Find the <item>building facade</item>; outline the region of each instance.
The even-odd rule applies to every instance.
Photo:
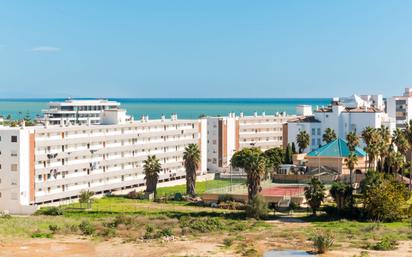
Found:
[[[101,100],[79,100],[69,99],[62,102],[52,102],[48,103],[49,109],[43,110],[44,116],[39,120],[42,124],[47,122],[52,125],[58,125],[67,123],[76,124],[100,124],[100,114],[105,110],[115,110],[120,108],[120,103],[115,101]]]
[[[383,110],[375,107],[361,106],[347,106],[338,100],[334,99],[330,106],[319,108],[310,116],[304,116],[291,121],[287,123],[288,138],[288,143],[295,143],[297,146],[296,137],[300,131],[305,130],[310,136],[310,146],[304,151],[306,152],[313,151],[325,143],[322,141],[322,137],[326,129],[329,128],[333,129],[338,137],[345,138],[348,133],[355,132],[360,136],[361,132],[367,127],[378,128],[382,126],[387,126],[392,132],[395,128],[395,120],[389,117],[389,115]]]
[[[0,211],[6,210],[12,213],[30,213],[39,205],[65,200],[76,199],[82,190],[89,190],[99,194],[131,188],[140,187],[145,185],[143,162],[150,155],[154,155],[161,161],[162,169],[158,183],[185,178],[185,171],[183,157],[185,147],[189,144],[194,143],[199,145],[201,152],[201,162],[198,174],[206,173],[207,162],[206,151],[206,119],[192,120],[179,120],[175,114],[171,119],[150,120],[146,117],[140,121],[122,121],[123,112],[109,114],[102,120],[105,125],[72,125],[23,127],[0,127],[0,165]]]
[[[230,160],[235,152],[246,147],[257,147],[263,150],[275,147],[283,147],[283,139],[284,135],[283,126],[287,121],[296,117],[283,114],[267,115],[263,112],[260,116],[256,113],[251,116],[246,116],[241,113],[238,117],[235,113],[229,113],[229,115],[224,117],[207,117],[208,151],[208,170],[212,172],[228,172],[230,168]]]
[[[387,100],[387,110],[389,117],[390,117],[396,120],[396,127],[399,128],[405,128],[405,124],[411,120],[412,118],[412,88],[406,88],[404,93],[403,96],[396,96],[392,97]]]

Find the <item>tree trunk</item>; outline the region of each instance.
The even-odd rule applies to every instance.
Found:
[[[196,172],[195,170],[191,169],[187,171],[186,177],[187,175],[186,184],[186,193],[191,196],[194,197],[196,195],[195,190]]]
[[[248,192],[248,200],[249,202],[253,200],[254,197],[261,191],[260,182],[260,176],[256,175],[257,172],[251,171],[246,171],[247,173]]]

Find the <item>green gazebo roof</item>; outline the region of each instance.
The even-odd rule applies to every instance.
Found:
[[[315,150],[308,153],[307,156],[316,157],[343,157],[341,158],[348,157],[348,156],[350,152],[347,142],[343,139],[339,138]],[[364,157],[366,156],[366,152],[362,149],[360,147],[356,147],[355,150],[355,154],[359,157]]]

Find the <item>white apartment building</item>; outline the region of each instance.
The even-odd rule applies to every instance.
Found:
[[[100,124],[100,114],[105,110],[115,110],[120,108],[120,103],[115,101],[101,100],[103,99],[95,100],[80,100],[68,99],[62,102],[50,102],[48,105],[49,109],[43,110],[44,116],[39,121],[43,123],[47,122],[52,125],[60,125],[61,123],[82,124]]]
[[[297,147],[296,136],[300,131],[305,130],[310,136],[310,146],[304,151],[307,152],[317,149],[319,146],[325,144],[322,141],[322,136],[326,129],[329,128],[333,129],[338,137],[345,138],[348,133],[353,131],[360,135],[363,129],[367,127],[378,128],[382,126],[382,125],[388,127],[392,132],[395,128],[395,121],[388,116],[389,115],[382,110],[375,107],[365,106],[358,106],[354,105],[346,106],[335,98],[330,106],[319,108],[315,110],[313,115],[300,117],[287,123],[287,132],[288,143],[295,143]]]
[[[183,159],[184,148],[191,143],[197,143],[201,150],[201,161],[199,174],[205,173],[207,169],[206,145],[206,119],[192,120],[179,120],[175,114],[169,119],[149,120],[147,116],[140,121],[125,121],[125,111],[110,111],[102,113],[102,125],[71,125],[22,127],[0,127],[0,211],[8,211],[12,213],[31,213],[40,205],[65,200],[76,199],[82,190],[89,190],[99,194],[136,187],[140,187],[145,185],[143,162],[150,155],[154,155],[161,161],[162,171],[159,177],[159,183],[185,178],[185,171]]]
[[[404,92],[403,96],[395,96],[388,99],[387,100],[387,112],[389,116],[390,117],[396,120],[396,127],[399,128],[404,128],[406,123],[410,121],[412,118],[412,88],[405,88],[405,92]]]
[[[267,115],[263,112],[260,116],[256,113],[252,116],[244,116],[242,112],[238,117],[233,113],[229,113],[229,115],[224,117],[207,117],[207,123],[208,145],[207,149],[208,153],[207,166],[209,171],[214,172],[229,172],[231,156],[237,151],[246,147],[258,147],[264,150],[275,147],[283,147],[283,126],[289,120],[297,116],[288,116],[284,114]]]

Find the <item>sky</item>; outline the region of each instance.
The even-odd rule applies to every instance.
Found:
[[[202,0],[153,0],[149,1],[127,0],[117,1],[113,0],[13,1],[0,0],[0,98],[71,97],[191,98],[248,97],[280,98],[285,97],[329,97],[356,94],[383,94],[387,97],[402,94],[405,87],[412,85],[412,1],[351,0],[343,1],[291,1]]]

